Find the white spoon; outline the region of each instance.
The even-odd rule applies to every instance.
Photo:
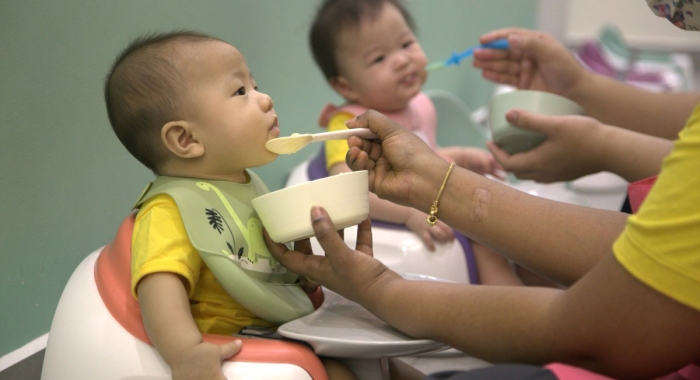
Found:
[[[376,135],[366,128],[357,128],[338,131],[313,134],[292,134],[291,136],[275,138],[268,141],[264,146],[270,151],[277,154],[291,154],[295,153],[310,143],[316,141],[339,140],[347,139],[351,136],[358,136],[365,139],[377,139]]]

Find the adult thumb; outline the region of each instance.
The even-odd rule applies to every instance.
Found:
[[[551,116],[539,114],[523,110],[514,109],[508,111],[506,114],[506,120],[512,125],[523,129],[547,134],[556,124],[560,122],[559,119],[563,116]]]
[[[311,220],[314,231],[317,240],[323,249],[327,257],[332,256],[343,249],[347,249],[347,246],[336,230],[330,217],[326,210],[318,206],[314,206],[311,210]]]

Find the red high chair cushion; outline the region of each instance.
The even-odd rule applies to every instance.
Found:
[[[138,301],[132,296],[130,288],[131,270],[131,238],[136,214],[131,214],[121,224],[113,241],[104,247],[97,259],[95,266],[95,279],[98,291],[105,305],[114,318],[130,333],[143,342],[152,345],[142,321]],[[246,338],[208,334],[203,334],[204,340],[208,342],[219,344],[238,339],[242,340],[243,344],[240,352],[228,360],[232,361],[266,363],[280,363],[297,365],[307,371],[314,380],[327,380],[328,376],[320,360],[310,348],[303,344],[289,341],[266,339]],[[324,301],[320,288],[310,297],[316,309]]]

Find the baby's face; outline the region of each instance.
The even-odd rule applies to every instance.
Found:
[[[204,147],[205,151],[202,159],[204,174],[216,177],[228,177],[242,174],[243,169],[265,165],[273,161],[278,156],[265,148],[266,141],[279,136],[278,118],[274,109],[272,99],[267,95],[257,90],[257,85],[242,54],[234,47],[221,41],[209,41],[198,44],[192,53],[197,56],[188,68],[189,95],[195,106],[195,114],[190,118],[196,129],[195,137]]]
[[[398,9],[393,4],[385,3],[376,19],[364,19],[357,28],[347,28],[340,33],[337,44],[336,57],[339,72],[338,85],[346,84],[346,90],[341,90],[334,82],[334,88],[349,100],[383,112],[398,111],[406,107],[411,98],[419,93],[427,77],[426,67],[427,59],[418,41]]]

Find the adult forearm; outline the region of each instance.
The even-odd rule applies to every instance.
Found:
[[[657,93],[646,91],[613,79],[598,75],[588,75],[581,86],[570,94],[572,99],[583,107],[587,115],[595,118],[606,124],[616,125],[621,127],[646,134],[673,140],[677,138],[678,133],[685,125],[687,119],[696,105],[700,102],[700,93],[696,92],[674,93]]]
[[[610,247],[623,228],[626,221],[627,214],[567,204],[536,197],[462,169],[455,168],[440,199],[438,218],[472,238],[511,258],[522,265],[553,280],[566,284],[574,282],[594,265],[602,255],[610,251]],[[432,201],[425,199],[421,203],[426,211]]]
[[[410,336],[439,340],[470,355],[492,362],[521,362],[539,364],[557,361],[577,365],[619,378],[655,378],[693,361],[698,355],[697,340],[700,330],[696,323],[698,311],[683,305],[646,286],[631,275],[608,253],[583,279],[567,290],[547,288],[482,286],[405,280],[392,272],[385,273],[360,296],[359,302],[379,317]]]
[[[555,356],[555,342],[548,321],[549,306],[560,291],[549,288],[534,288],[481,286],[404,280],[399,277],[393,277],[376,285],[372,291],[380,292],[361,301],[370,311],[396,328],[413,337],[438,340],[469,354],[488,361],[505,361],[543,364]]]
[[[660,171],[663,160],[673,150],[673,141],[640,133],[616,127],[609,126],[602,131],[601,150],[599,156],[602,161],[603,170],[615,173],[619,175],[629,182],[633,182],[657,175]]]

